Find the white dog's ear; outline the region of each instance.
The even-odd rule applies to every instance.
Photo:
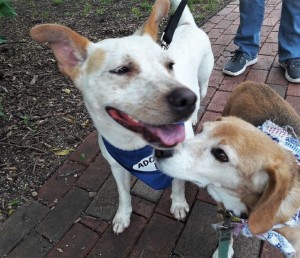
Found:
[[[167,16],[168,13],[170,8],[170,4],[169,0],[156,0],[155,4],[153,6],[152,12],[148,19],[141,28],[140,28],[134,33],[137,35],[150,35],[156,42],[157,38],[158,32],[158,27],[163,18]]]
[[[59,69],[65,74],[73,80],[76,78],[79,68],[87,58],[87,47],[90,41],[69,28],[60,25],[54,24],[44,24],[42,25],[38,25],[32,28],[30,32],[31,37],[36,41],[40,43],[48,42],[50,45],[58,62]]]
[[[282,162],[277,163],[267,167],[265,170],[268,175],[269,179],[266,187],[262,195],[252,210],[249,217],[248,223],[250,231],[255,235],[264,233],[271,229],[275,222],[276,216],[280,205],[287,195],[290,187],[291,181],[289,169],[287,165]]]

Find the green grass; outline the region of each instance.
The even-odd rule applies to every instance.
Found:
[[[152,4],[146,1],[145,1],[141,3],[141,6],[142,8],[150,13],[152,10]]]
[[[20,203],[20,201],[16,199],[11,201],[7,204],[10,206],[18,206]]]
[[[92,7],[89,3],[85,3],[84,7],[83,8],[83,12],[84,16],[87,16],[90,12]]]
[[[195,20],[197,24],[201,24],[204,22],[214,14],[218,12],[218,10],[222,8],[225,4],[229,4],[230,0],[188,0],[188,4],[194,16]]]
[[[63,2],[63,0],[52,0],[53,3],[57,5],[64,3]]]
[[[112,3],[112,0],[99,0],[100,3],[104,4],[108,4]]]
[[[232,0],[188,0],[187,4],[191,11],[197,24],[200,26],[208,19],[213,15],[215,14],[222,8]]]
[[[100,8],[100,7],[95,10],[97,11],[95,11],[98,16],[99,16],[103,15],[105,11],[104,8]]]
[[[145,0],[141,3],[134,3],[134,5],[131,9],[131,12],[137,17],[139,17],[146,13],[149,14],[151,13],[152,9],[153,3],[148,2],[148,0]]]
[[[48,19],[50,15],[48,10],[46,10],[42,12],[42,16],[44,19]]]
[[[26,126],[30,126],[29,125],[30,118],[29,115],[26,114],[19,117],[23,120],[23,122]]]
[[[30,123],[30,115],[26,114],[25,115],[21,115],[20,117],[22,120],[22,121],[26,127],[26,128],[32,132],[36,132],[36,128],[37,129],[34,125]]]
[[[140,17],[142,14],[139,8],[137,7],[132,7],[131,11],[136,17]]]

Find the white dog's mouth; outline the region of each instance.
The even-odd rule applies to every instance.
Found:
[[[117,122],[129,130],[137,133],[142,134],[143,138],[148,142],[159,147],[169,148],[173,147],[177,144],[184,141],[185,137],[185,132],[184,123],[180,123],[164,125],[150,125],[142,122],[121,111],[111,107],[107,107],[106,109],[109,115]]]

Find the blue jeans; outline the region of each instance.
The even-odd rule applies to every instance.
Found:
[[[264,17],[265,5],[265,0],[240,0],[240,24],[235,37],[234,42],[240,48],[238,49],[248,54],[251,58],[255,58],[259,52],[260,40],[260,32]],[[300,58],[300,0],[282,0],[282,6],[280,24],[278,38],[279,47],[278,48],[279,62],[283,62],[288,59],[293,58]]]

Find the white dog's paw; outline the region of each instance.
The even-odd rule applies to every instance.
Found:
[[[118,234],[121,233],[129,226],[130,222],[130,217],[131,213],[127,213],[117,212],[113,220],[113,229],[114,233]]]
[[[170,211],[177,220],[183,220],[186,216],[189,211],[189,206],[185,199],[184,201],[180,202],[175,202],[173,201],[171,206]]]

